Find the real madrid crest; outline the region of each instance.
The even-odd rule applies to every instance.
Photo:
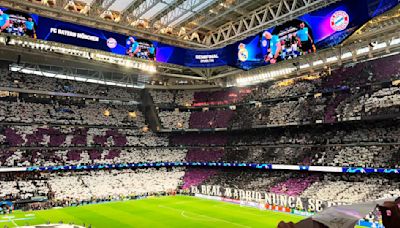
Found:
[[[245,49],[245,44],[241,43],[240,45],[239,43],[238,50],[239,48],[238,53],[238,59],[242,62],[246,61],[248,58],[248,52],[246,48]]]

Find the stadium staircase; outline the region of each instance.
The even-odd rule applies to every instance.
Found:
[[[154,104],[154,102],[148,90],[144,89],[142,92],[142,108],[145,118],[146,122],[151,130],[154,132],[157,132],[159,128],[160,129],[162,128],[160,119],[159,119],[156,108]]]

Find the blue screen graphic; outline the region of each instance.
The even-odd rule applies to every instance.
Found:
[[[316,52],[319,50],[339,44],[347,38],[374,16],[376,16],[392,8],[398,4],[398,0],[349,0],[336,3],[319,10],[304,15],[283,24],[266,30],[257,35],[236,43],[227,48],[231,51],[236,51],[236,54],[227,61],[229,65],[238,67],[247,70],[289,59],[295,58],[301,55],[305,55]]]
[[[110,32],[87,27],[74,24],[66,22],[57,21],[49,18],[39,17],[39,25],[37,31],[37,38],[43,40],[59,42],[68,44],[111,52],[117,54],[125,55],[125,46],[126,36],[115,33]]]
[[[319,10],[306,14],[286,23],[270,28],[256,35],[220,49],[210,50],[201,50],[187,49],[153,41],[140,37],[129,36],[53,19],[0,7],[10,17],[10,25],[4,32],[14,35],[27,36],[38,39],[57,42],[119,54],[154,61],[191,67],[209,68],[227,65],[247,70],[308,54],[329,47],[339,44],[347,38],[370,19],[383,13],[399,4],[399,0],[343,0]],[[26,29],[32,27],[30,23],[34,24],[33,29]]]

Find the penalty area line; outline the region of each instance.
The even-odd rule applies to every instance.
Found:
[[[15,227],[19,227],[18,224],[16,224],[14,220],[10,219],[9,220]]]
[[[162,205],[158,205],[159,207],[180,212],[181,212],[181,216],[188,218],[193,219],[193,218],[183,215],[186,213],[194,214],[195,215],[206,218],[209,220],[211,219],[212,220],[219,221],[231,224],[237,226],[249,228],[251,227],[244,225],[236,223],[226,220],[209,216],[202,214],[191,212],[187,212],[183,210],[181,210],[166,206]]]
[[[206,221],[209,219],[204,218],[200,218],[190,217],[189,215],[185,215],[185,211],[182,211],[181,214],[181,216],[192,220]]]

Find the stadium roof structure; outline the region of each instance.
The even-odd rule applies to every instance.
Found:
[[[266,28],[271,27],[307,13],[324,7],[340,0],[265,0],[261,1],[251,0],[5,0],[1,3],[20,9],[29,8],[31,12],[35,12],[41,15],[96,27],[107,28],[116,32],[126,33],[179,46],[201,49],[205,49],[222,47],[234,42],[255,34]]]
[[[102,55],[109,55],[124,62],[130,58],[100,52],[58,43],[37,40],[35,44],[31,44],[33,50],[25,48],[30,42],[18,37],[12,39],[26,46],[0,46],[0,50],[4,60],[13,61],[18,57],[18,53],[23,55],[22,62],[26,67],[44,70],[61,68],[64,73],[80,71],[92,72],[87,77],[91,79],[102,80],[106,79],[118,83],[130,83],[138,81],[163,81],[177,86],[163,87],[168,88],[187,88],[175,82],[183,81],[187,87],[200,88],[236,85],[255,84],[265,81],[293,77],[302,74],[307,74],[327,68],[334,68],[344,64],[378,57],[400,51],[400,5],[368,22],[340,45],[308,55],[247,71],[229,66],[225,66],[210,68],[195,68],[138,59],[128,60],[156,68],[156,72],[149,75],[147,70],[126,68],[124,65],[106,64],[98,58],[83,58],[72,53],[77,51],[79,56],[83,52]],[[222,27],[230,23],[232,29],[235,23],[242,23],[242,30],[233,29],[241,35],[221,35],[219,39],[213,39],[212,43],[181,39],[179,34],[156,32],[156,27],[141,29],[139,24],[135,25],[130,25],[126,23],[134,12],[140,6],[139,2],[148,3],[154,0],[102,0],[84,0],[84,5],[79,5],[78,1],[46,0],[2,0],[2,6],[29,12],[89,26],[112,30],[120,33],[145,36],[149,39],[155,39],[179,45],[199,48],[204,47],[216,47],[259,32],[265,27],[281,23],[294,17],[335,1],[291,0],[272,0],[266,5],[261,6],[257,1],[238,0],[232,1],[230,6],[223,9],[218,15],[223,14],[222,18],[209,24]],[[62,51],[63,55],[46,52],[46,58],[40,53],[46,50],[37,47],[44,44],[46,46],[51,45],[59,49],[69,49]],[[190,11],[194,16],[181,21],[176,27],[183,25],[189,25],[191,20],[200,20],[200,15],[208,14],[205,9],[197,13]],[[102,18],[105,12],[117,12],[125,17],[117,22]],[[72,1],[77,6],[90,6],[90,10],[85,13],[66,9]],[[159,20],[167,13],[180,6],[171,4],[166,9],[158,10]],[[210,25],[197,30],[206,34],[215,34]],[[238,10],[247,10],[251,13],[238,17]],[[265,16],[270,14],[277,16],[275,20]],[[148,6],[143,15],[151,11],[152,7]],[[269,8],[262,17],[262,9]],[[260,16],[264,24],[258,26]],[[206,20],[215,20],[209,15]],[[243,7],[234,7],[242,3]],[[276,6],[279,13],[274,13]],[[304,9],[308,7],[306,11],[294,9]],[[228,15],[236,16],[236,20]],[[281,15],[291,15],[282,18]],[[127,1],[133,4],[126,5]],[[248,17],[253,18],[246,22]],[[293,10],[289,12],[290,5]],[[190,0],[193,2],[202,0]],[[62,62],[58,61],[62,57]]]

